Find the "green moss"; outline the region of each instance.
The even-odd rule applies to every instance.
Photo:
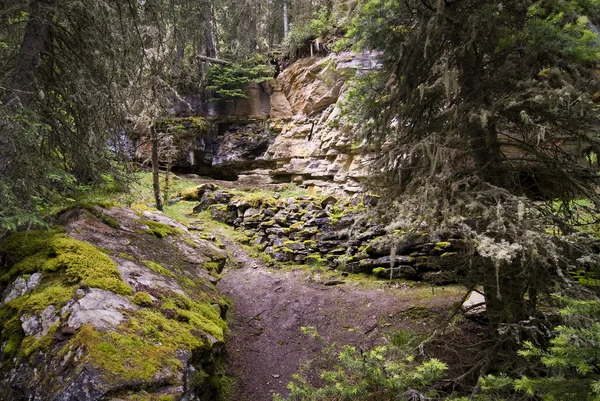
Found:
[[[34,336],[28,336],[23,339],[22,344],[22,349],[23,355],[27,357],[39,351],[43,351],[49,349],[53,341],[53,336],[56,331],[60,325],[60,322],[55,322],[49,329],[46,335],[43,336],[38,339]]]
[[[114,332],[102,333],[96,330],[90,325],[84,325],[70,343],[72,349],[84,347],[88,350],[90,362],[97,367],[102,369],[111,374],[125,380],[138,380],[149,381],[163,368],[175,371],[181,370],[181,362],[176,358],[174,343],[157,343],[150,341],[135,333],[122,333]]]
[[[40,252],[36,254],[29,257],[27,257],[20,262],[14,265],[8,272],[4,273],[0,279],[1,284],[6,284],[11,281],[15,278],[20,275],[27,274],[31,274],[41,270],[43,266],[47,259],[47,252]]]
[[[172,132],[176,132],[180,134],[187,133],[195,134],[203,132],[207,129],[208,125],[205,119],[201,117],[177,117],[175,118],[163,118],[156,120],[155,125],[157,129]]]
[[[375,268],[372,270],[372,274],[376,276],[380,277],[385,274],[386,268],[382,267],[377,267],[379,268]]]
[[[273,206],[277,204],[277,200],[273,196],[272,192],[265,192],[257,191],[255,192],[242,192],[240,197],[242,202],[246,202],[253,208],[268,208]]]
[[[325,263],[325,259],[318,253],[308,255],[305,259],[305,263],[309,265],[321,265]]]
[[[43,254],[49,250],[51,239],[56,235],[62,232],[62,230],[51,230],[49,231],[34,230],[30,231],[25,231],[11,235],[4,240],[0,246],[0,252],[6,254],[11,262],[16,263],[21,261],[27,257],[38,253]]]
[[[132,298],[132,302],[137,305],[145,307],[148,307],[153,305],[153,301],[151,296],[146,292],[136,292]]]
[[[446,241],[442,241],[435,244],[434,250],[437,251],[442,251],[450,247],[451,247],[452,244],[450,242]]]
[[[132,290],[121,278],[120,273],[115,263],[107,256],[88,243],[76,240],[66,236],[60,235],[52,239],[51,244],[51,249],[49,253],[49,258],[44,264],[42,270],[46,272],[52,272],[60,270],[64,270],[63,276],[67,283],[72,284],[80,283],[85,286],[94,287],[112,291],[122,295],[128,295],[132,294]]]
[[[175,235],[182,232],[180,229],[171,227],[171,226],[165,224],[150,220],[142,220],[141,223],[149,227],[145,232],[158,238],[164,238],[168,236]]]
[[[210,272],[211,271],[219,272],[220,268],[219,263],[215,262],[206,262],[203,264],[203,268],[208,271]]]
[[[170,271],[162,266],[160,264],[150,260],[143,260],[142,262],[151,270],[159,274],[170,277],[174,277],[174,274]]]
[[[219,375],[213,375],[208,378],[209,383],[211,387],[215,389],[219,396],[217,399],[218,401],[225,400],[232,400],[234,395],[235,381],[233,378],[224,374]]]
[[[185,200],[188,201],[198,201],[199,194],[198,193],[199,188],[200,187],[196,186],[191,188],[186,188],[180,191],[179,195]]]
[[[129,285],[120,279],[114,278],[91,278],[82,281],[81,284],[85,286],[90,287],[98,288],[113,292],[122,295],[126,296],[130,295],[134,292]]]
[[[177,320],[183,321],[188,323],[196,328],[208,333],[219,340],[223,340],[225,324],[220,317],[220,310],[216,310],[209,302],[195,302],[183,295],[173,293],[164,299],[161,307],[163,311],[171,311],[166,314],[171,315]]]
[[[77,208],[85,209],[105,224],[111,227],[116,229],[120,228],[120,223],[114,218],[108,215],[98,208],[107,208],[105,206],[112,207],[112,204],[108,204],[104,203],[102,206],[97,203],[82,203],[75,206]]]
[[[132,255],[124,252],[120,252],[119,254],[118,252],[118,256],[124,259],[135,261],[137,259]]]
[[[7,342],[5,346],[4,345],[3,354],[7,360],[17,356],[21,346],[22,341],[25,336],[21,326],[19,315],[15,315],[4,323],[2,333],[2,340]]]
[[[67,285],[80,284],[86,286],[99,288],[111,291],[124,295],[132,294],[131,288],[121,279],[119,271],[112,259],[90,244],[86,242],[73,239],[56,230],[48,232],[33,231],[28,233],[19,233],[9,237],[3,242],[2,247],[17,263],[6,273],[2,277],[3,282],[10,280],[20,274],[29,274],[40,270],[47,273],[60,271],[64,273],[61,276]],[[43,291],[54,291],[51,295],[65,294],[65,287],[59,286],[53,289],[48,288]],[[31,297],[35,299],[38,295],[32,293]]]
[[[288,227],[292,230],[300,230],[304,227],[304,223],[302,222],[298,222],[293,224]]]
[[[198,245],[190,238],[183,238],[183,241],[187,244],[193,248],[198,248]]]
[[[30,295],[24,295],[9,302],[10,306],[17,310],[21,313],[36,314],[43,312],[48,306],[53,305],[59,308],[73,297],[76,286],[64,286],[60,284],[55,284],[36,291]]]
[[[183,368],[178,358],[178,350],[184,349],[189,351],[210,346],[204,339],[203,333],[209,334],[223,342],[225,325],[217,310],[207,302],[196,302],[182,295],[172,293],[162,297],[162,312],[151,308],[147,308],[131,312],[130,319],[119,327],[119,332],[101,333],[89,325],[83,326],[70,343],[70,350],[84,346],[88,349],[90,362],[95,366],[123,380],[138,380],[149,381],[162,369],[168,369],[174,372],[181,372]],[[138,298],[146,297],[137,293]]]

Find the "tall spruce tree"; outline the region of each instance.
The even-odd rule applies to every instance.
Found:
[[[595,0],[567,1],[560,0],[532,1],[511,0],[502,2],[473,0],[435,1],[391,1],[369,0],[361,3],[348,35],[358,47],[381,50],[383,66],[380,71],[362,76],[360,85],[349,95],[361,133],[378,152],[372,165],[378,188],[400,203],[399,213],[410,210],[412,228],[444,235],[459,235],[466,240],[471,252],[456,268],[470,286],[484,285],[489,319],[496,325],[517,323],[535,315],[539,296],[555,289],[556,277],[562,277],[566,286],[570,285],[565,270],[582,267],[575,259],[586,252],[584,243],[567,234],[575,232],[571,205],[574,199],[585,198],[593,205],[599,205],[595,190],[597,171],[600,78],[596,70],[600,52],[600,38],[595,24],[600,20],[600,2]],[[559,236],[547,234],[548,227],[554,227],[564,235]]]
[[[0,47],[3,59],[0,81],[0,186],[0,230],[13,229],[27,220],[36,219],[39,210],[60,197],[74,197],[78,187],[95,185],[105,180],[126,181],[123,168],[128,151],[124,133],[128,129],[127,120],[138,111],[139,99],[148,99],[147,95],[157,88],[169,85],[166,70],[167,64],[171,75],[176,40],[173,30],[185,2],[150,0],[143,2],[132,0],[72,0],[64,1],[44,0],[40,1],[1,2]]]

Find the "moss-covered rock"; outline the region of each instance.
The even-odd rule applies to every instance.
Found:
[[[149,228],[145,229],[145,231],[148,234],[156,236],[158,238],[163,238],[181,233],[180,229],[172,227],[166,224],[158,222],[151,220],[144,220],[140,222]]]
[[[178,228],[176,222],[144,220],[137,214],[124,209],[107,209],[106,214],[120,223],[109,225],[91,213],[70,213],[64,227],[48,231],[32,231],[15,234],[0,243],[0,251],[8,264],[0,270],[0,292],[5,296],[0,301],[1,346],[0,385],[1,398],[12,401],[22,399],[94,401],[116,396],[121,399],[162,400],[165,393],[172,399],[190,399],[203,394],[210,399],[217,399],[219,390],[211,377],[221,375],[219,361],[226,326],[222,314],[227,306],[211,283],[212,275],[221,268],[225,257],[217,247]],[[207,380],[194,382],[189,378],[201,369]],[[179,241],[185,245],[187,254],[179,248]],[[188,246],[186,239],[194,243],[195,247]]]

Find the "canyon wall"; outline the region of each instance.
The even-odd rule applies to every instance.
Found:
[[[364,191],[363,183],[366,178],[366,158],[362,153],[360,144],[353,140],[353,127],[341,119],[342,103],[349,79],[357,75],[378,67],[377,54],[340,53],[336,55],[300,59],[286,69],[275,79],[260,84],[252,83],[246,87],[247,98],[228,102],[209,101],[193,113],[197,116],[182,115],[180,108],[173,108],[173,117],[165,118],[161,124],[163,130],[174,134],[177,151],[173,167],[175,171],[191,173],[218,179],[237,180],[243,187],[271,187],[292,183],[316,193],[354,194]],[[137,160],[147,160],[150,150],[148,145],[141,145],[136,154]]]

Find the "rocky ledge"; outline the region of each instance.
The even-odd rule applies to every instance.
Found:
[[[214,286],[226,261],[226,253],[211,242],[189,233],[186,228],[158,212],[89,206],[65,212],[58,220],[59,225],[51,230],[21,232],[6,238],[0,245],[1,262],[0,293],[1,346],[0,385],[1,399],[8,401],[74,401],[159,399],[164,400],[217,400],[222,382],[220,358],[223,347],[227,304],[218,294]]]
[[[176,114],[158,121],[155,128],[171,135],[174,152],[173,159],[167,162],[177,171],[239,182],[242,187],[253,188],[293,183],[316,193],[326,193],[338,195],[348,195],[364,192],[368,161],[373,156],[364,152],[364,145],[356,139],[355,128],[342,117],[342,106],[348,83],[355,76],[379,67],[378,54],[369,52],[360,54],[348,53],[332,54],[326,57],[313,57],[299,60],[284,70],[277,78],[259,85],[251,83],[246,90],[247,99],[232,102],[230,107],[220,109],[219,113],[200,113],[193,117]],[[135,158],[141,162],[150,158],[150,142],[144,135],[134,138],[136,153]],[[261,106],[253,107],[235,105],[239,102]]]
[[[426,281],[437,284],[447,284],[455,281],[461,264],[461,251],[466,246],[460,238],[436,239],[421,233],[406,233],[391,229],[385,223],[375,207],[379,201],[378,196],[368,195],[357,196],[352,199],[344,199],[331,196],[283,196],[278,193],[252,193],[240,194],[233,191],[219,188],[213,184],[204,184],[183,193],[187,199],[200,201],[193,212],[209,211],[212,218],[238,228],[246,234],[251,244],[277,262],[320,265],[353,273],[373,274],[383,278],[397,278]]]

